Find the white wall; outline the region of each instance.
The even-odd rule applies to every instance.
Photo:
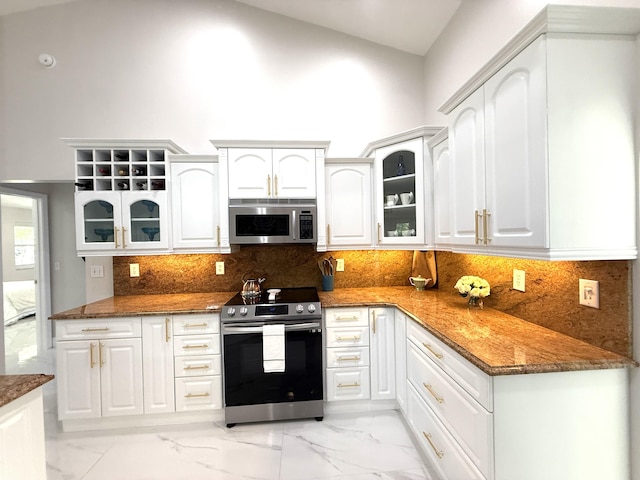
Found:
[[[548,4],[612,6],[640,8],[640,0],[465,0],[436,42],[425,57],[425,118],[422,123],[435,125],[446,124],[446,117],[437,111],[440,106],[483,66],[520,30]]]
[[[213,153],[209,139],[296,139],[332,141],[329,156],[356,156],[372,140],[420,125],[423,117],[422,58],[226,0],[96,0],[70,3],[0,18],[0,141],[0,180],[69,180],[74,178],[72,151],[61,142],[59,137],[104,138],[170,138],[191,153]],[[56,66],[47,70],[37,62],[39,53],[51,53],[57,60]]]

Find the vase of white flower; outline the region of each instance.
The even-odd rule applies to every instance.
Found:
[[[490,293],[490,284],[484,279],[477,276],[462,276],[454,286],[462,297],[469,297],[467,303],[470,308],[483,308],[483,298],[487,297]]]

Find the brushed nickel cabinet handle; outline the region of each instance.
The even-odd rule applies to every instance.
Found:
[[[109,327],[90,327],[82,329],[82,332],[106,332],[110,330]]]
[[[356,382],[352,383],[350,383],[344,384],[340,383],[336,386],[339,388],[349,388],[360,387],[360,384]]]
[[[209,325],[205,322],[201,323],[195,324],[183,324],[183,328],[189,328],[202,327],[206,327]]]
[[[274,175],[274,196],[277,197],[278,195],[278,176],[276,175]]]
[[[200,365],[196,366],[188,365],[184,367],[184,370],[205,370],[209,368],[209,366],[205,364],[206,365]]]
[[[217,246],[219,247],[221,243],[220,234],[220,225],[217,225],[216,230],[217,242]]]
[[[94,349],[95,345],[94,343],[90,343],[90,368],[94,368],[94,367],[96,364],[94,357]]]
[[[327,240],[327,245],[330,245],[330,224],[327,224],[326,230]]]
[[[125,232],[126,234],[126,228],[124,227],[122,227],[122,248],[125,249],[127,245],[126,244],[126,237]]]
[[[205,349],[209,347],[209,345],[207,344],[198,344],[194,345],[185,345],[181,348],[186,349]]]
[[[377,224],[378,242],[376,243],[380,244],[381,242],[381,224],[379,223]]]
[[[444,398],[440,396],[436,393],[431,385],[426,383],[423,383],[423,385],[428,392],[432,395],[437,402],[441,404],[444,403]]]
[[[359,335],[356,335],[352,336],[339,336],[335,338],[339,341],[343,341],[350,340],[356,341],[360,340],[361,337]]]
[[[361,359],[361,357],[356,355],[357,356],[351,356],[337,357],[336,360],[339,361],[360,361]]]
[[[169,317],[165,317],[165,341],[167,344],[170,340],[170,336],[169,332],[170,328],[170,319]]]
[[[372,333],[375,334],[376,332],[376,315],[375,310],[372,310]]]
[[[119,227],[114,227],[114,234],[115,248],[117,249],[119,248],[118,239],[118,234]]]
[[[99,342],[99,355],[100,367],[102,367],[105,363],[103,356],[103,352],[104,346],[102,342]]]
[[[211,395],[207,392],[204,393],[194,394],[190,393],[185,395],[185,398],[190,398],[203,397],[207,397]]]
[[[483,220],[484,240],[484,246],[488,245],[489,241],[492,239],[488,237],[489,217],[490,213],[485,209],[483,209]]]
[[[431,438],[431,434],[427,434],[427,433],[423,431],[423,434],[425,438],[433,450],[436,455],[439,459],[443,458],[444,454],[444,452],[438,449],[433,442]]]
[[[360,318],[358,317],[360,316],[354,315],[350,316],[336,316],[335,319],[336,321],[341,322],[356,321]]]
[[[436,351],[436,349],[435,351],[431,345],[423,342],[422,345],[433,354],[436,358],[441,359],[443,358],[443,354]]]
[[[267,190],[268,188],[267,196],[270,197],[271,195],[271,177],[272,176],[268,175],[267,180]]]
[[[480,244],[479,227],[479,219],[481,215],[478,210],[475,210],[475,243],[476,245]]]

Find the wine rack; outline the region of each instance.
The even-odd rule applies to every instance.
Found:
[[[187,153],[170,141],[99,141],[65,140],[70,145],[75,147],[76,178],[75,177],[76,191],[166,191],[169,177],[167,155],[171,153]]]

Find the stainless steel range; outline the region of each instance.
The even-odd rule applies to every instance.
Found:
[[[311,287],[266,290],[254,297],[238,294],[225,304],[221,313],[223,348],[223,368],[225,411],[225,423],[230,427],[237,423],[302,418],[315,418],[320,421],[323,416],[323,373],[322,320],[321,306],[316,289]]]

